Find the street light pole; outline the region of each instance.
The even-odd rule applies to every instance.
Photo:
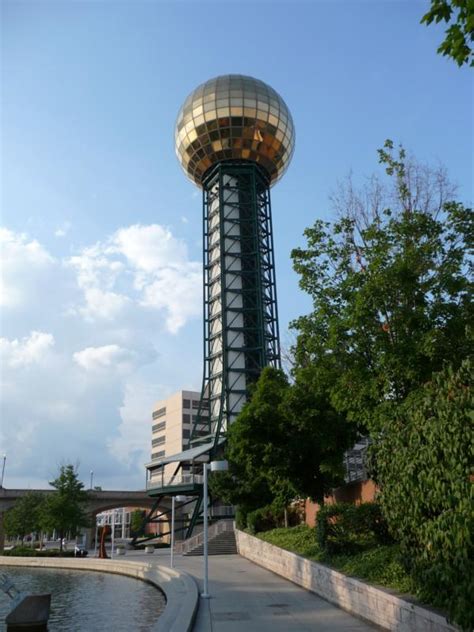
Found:
[[[93,470],[90,470],[90,490],[94,489],[93,488],[93,477],[94,473]]]
[[[3,457],[2,473],[1,475],[0,488],[3,488],[4,477],[6,461],[6,455],[4,452]]]
[[[112,512],[112,523],[111,542],[111,557],[113,560],[114,555],[114,551],[115,531],[115,509],[113,509]]]
[[[201,595],[202,598],[210,598],[208,590],[208,468],[208,464],[204,462],[204,468],[203,475],[204,473],[203,488],[203,526],[204,548],[204,589]]]
[[[203,522],[204,552],[204,589],[202,594],[201,592],[201,597],[206,599],[210,598],[208,587],[208,469],[212,472],[220,472],[228,470],[228,461],[213,461],[208,464],[204,463],[203,497],[204,509]]]
[[[172,499],[172,507],[171,524],[170,545],[171,549],[170,554],[170,567],[174,569],[174,542],[175,520],[175,496],[173,496]]]

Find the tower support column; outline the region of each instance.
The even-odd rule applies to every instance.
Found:
[[[212,434],[216,441],[237,416],[247,399],[249,385],[256,381],[265,365],[280,367],[280,357],[271,220],[271,211],[268,178],[256,163],[230,161],[217,164],[203,180],[204,262],[204,379],[201,405],[209,409],[209,417],[198,415],[192,437],[195,441],[206,434]]]

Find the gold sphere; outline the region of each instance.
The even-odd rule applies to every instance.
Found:
[[[210,80],[197,87],[187,98],[178,114],[175,131],[175,151],[187,176],[201,188],[204,175],[208,169],[219,162],[231,160],[245,160],[257,162],[267,173],[270,185],[274,184],[285,172],[291,160],[294,148],[295,134],[292,117],[285,102],[270,86],[254,78],[241,75],[223,75]]]

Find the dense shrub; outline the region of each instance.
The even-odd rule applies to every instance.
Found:
[[[452,619],[467,630],[474,626],[474,610],[471,605],[474,592],[474,527],[472,467],[474,460],[474,438],[472,380],[472,365],[466,360],[457,372],[447,368],[411,398],[401,410],[399,416],[388,423],[383,434],[374,444],[381,505],[392,533],[400,544],[405,564],[419,585],[422,597],[448,610]]]
[[[61,553],[59,549],[49,549],[37,550],[33,548],[25,546],[16,546],[9,550],[5,550],[3,554],[6,556],[31,557],[74,557],[74,550],[66,551],[64,549]]]
[[[356,505],[345,503],[338,503],[322,507],[317,514],[316,529],[316,538],[321,551],[332,554],[339,553],[351,553],[372,546],[377,543],[386,543],[390,541],[387,525],[382,515],[380,507],[377,503],[364,503],[360,505]]]
[[[267,506],[248,513],[247,518],[247,529],[253,534],[269,530],[278,526],[279,519],[271,505]]]
[[[236,527],[241,530],[243,530],[247,528],[247,521],[248,509],[244,506],[238,506],[236,510],[235,517]]]

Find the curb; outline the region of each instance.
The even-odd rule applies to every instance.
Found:
[[[151,583],[165,594],[166,600],[166,606],[156,623],[151,627],[150,632],[191,632],[199,603],[199,594],[196,582],[189,574],[178,570],[145,562],[133,562],[110,560],[89,559],[45,558],[26,558],[10,556],[0,556],[0,567],[5,566],[48,568],[59,568],[69,570],[85,570],[120,574]]]

